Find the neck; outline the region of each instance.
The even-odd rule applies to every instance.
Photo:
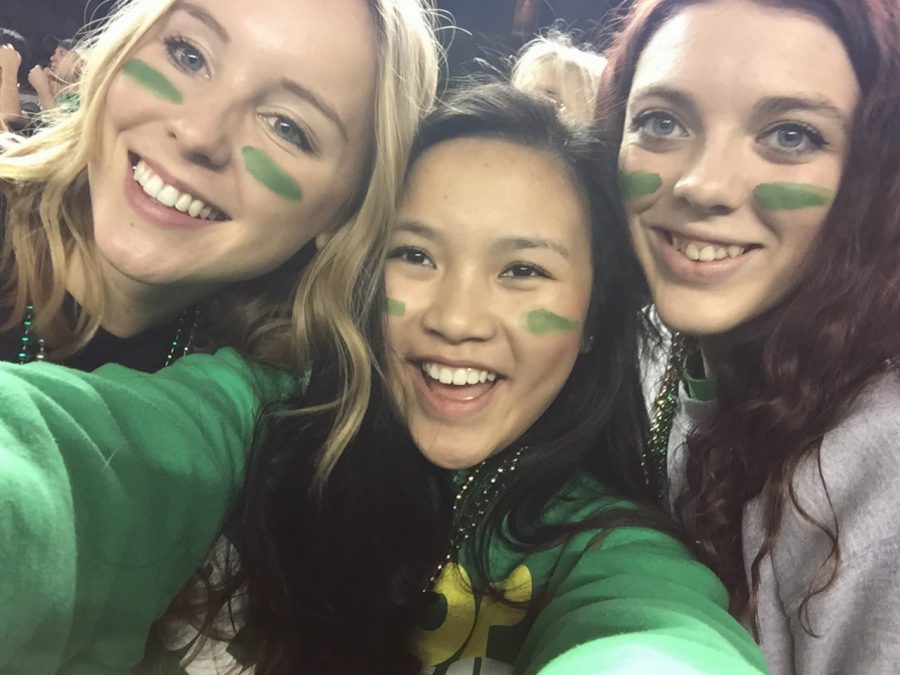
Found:
[[[179,286],[146,283],[129,278],[105,262],[100,261],[105,298],[100,325],[103,329],[120,338],[129,338],[174,319],[180,312],[201,300],[215,289],[210,286]],[[66,289],[86,312],[93,317],[100,309],[92,305],[91,299],[87,296],[83,260],[76,252],[68,262]]]

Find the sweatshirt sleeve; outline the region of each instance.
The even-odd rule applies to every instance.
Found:
[[[558,568],[548,585],[549,601],[538,616],[527,637],[515,671],[524,675],[589,675],[599,674],[646,675],[717,674],[741,675],[767,672],[762,654],[750,636],[727,611],[727,594],[721,583],[709,569],[694,560],[684,547],[666,534],[645,528],[621,527],[586,542],[583,534],[568,544],[584,547],[574,564]]]
[[[149,627],[201,562],[219,530],[242,479],[256,417],[262,402],[287,396],[297,384],[290,376],[246,363],[229,349],[213,355],[192,355],[153,375],[110,365],[89,374],[49,364],[0,364],[0,601],[0,673],[36,674],[67,673],[122,673],[141,658]]]
[[[770,586],[778,590],[780,616],[773,609],[761,607],[760,616],[764,650],[773,654],[773,671],[803,675],[840,675],[846,673],[886,674],[899,672],[900,648],[900,521],[897,515],[900,475],[900,377],[893,373],[873,382],[854,403],[844,420],[825,436],[818,458],[810,457],[799,466],[794,480],[796,499],[808,518],[788,499],[781,530],[772,555],[771,568],[774,579]],[[835,569],[831,541],[817,522],[838,534],[839,558]],[[819,590],[805,606],[801,603],[811,590]]]

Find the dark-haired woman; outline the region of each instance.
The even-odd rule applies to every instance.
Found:
[[[642,264],[656,313],[674,336],[661,377],[654,377],[652,436],[645,460],[649,482],[671,502],[703,556],[729,586],[733,610],[757,631],[771,669],[782,674],[893,673],[900,662],[900,520],[895,516],[900,479],[900,182],[900,18],[895,0],[638,0],[610,56],[604,109],[621,141],[620,161],[633,245]]]
[[[321,448],[333,412],[316,406],[331,399],[340,382],[327,370],[314,371],[308,392],[293,404],[306,414],[273,416],[252,460],[242,497],[230,529],[237,555],[220,561],[211,581],[225,573],[226,584],[210,599],[203,580],[193,600],[218,620],[203,632],[220,637],[243,625],[235,646],[200,639],[175,618],[164,623],[163,642],[184,648],[184,671],[201,673],[213,663],[223,673],[233,653],[260,673],[342,674],[493,673],[751,673],[766,669],[751,638],[725,610],[726,596],[717,579],[688,555],[660,516],[625,499],[645,495],[638,459],[644,428],[637,360],[637,295],[614,193],[615,176],[607,150],[584,131],[573,131],[557,119],[552,105],[499,85],[463,93],[430,119],[421,133],[388,247],[385,308],[372,308],[367,331],[386,381],[374,396],[359,432],[339,458]],[[144,672],[173,672],[165,654],[155,648]]]

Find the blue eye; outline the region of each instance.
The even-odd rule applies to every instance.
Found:
[[[205,58],[198,48],[185,39],[180,37],[170,37],[165,40],[166,47],[170,58],[177,67],[186,72],[194,73],[198,73],[207,68],[207,63]]]
[[[827,145],[823,136],[815,129],[806,125],[797,123],[783,123],[771,129],[762,135],[760,140],[766,148],[772,151],[793,156],[810,154]]]
[[[281,138],[307,152],[315,152],[315,150],[309,136],[296,122],[282,115],[273,115],[270,119],[269,123],[273,131]]]
[[[650,111],[638,115],[631,123],[632,132],[638,132],[648,140],[664,140],[669,138],[686,136],[687,132],[672,114],[662,111]]]

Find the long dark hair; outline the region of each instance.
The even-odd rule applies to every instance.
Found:
[[[718,405],[712,417],[688,435],[687,488],[676,500],[676,510],[686,521],[691,539],[698,540],[700,557],[722,577],[732,597],[732,611],[750,615],[755,623],[760,564],[773,549],[789,499],[800,514],[828,535],[833,549],[823,568],[824,574],[800,606],[804,627],[812,633],[805,612],[809,599],[832,584],[839,570],[840,551],[837,522],[816,522],[797,500],[792,481],[802,461],[818,462],[822,437],[840,422],[849,405],[875,376],[895,367],[900,348],[900,104],[900,19],[895,0],[754,0],[762,4],[810,13],[828,25],[840,38],[850,58],[861,89],[841,184],[797,288],[762,318],[761,338],[733,347],[717,372]],[[679,9],[705,0],[637,0],[609,54],[610,59],[599,109],[611,133],[621,140],[626,105],[639,56],[656,30]],[[765,537],[746,577],[742,546],[742,515],[746,502],[763,495]]]
[[[331,412],[302,417],[271,414],[263,424],[230,531],[241,562],[229,590],[241,585],[247,609],[244,638],[259,675],[271,673],[419,673],[421,666],[412,650],[413,632],[427,596],[422,591],[449,545],[451,521],[449,473],[430,464],[420,453],[395,410],[376,365],[372,398],[360,432],[341,455],[321,490],[315,483],[317,457],[331,428]],[[557,119],[553,104],[531,98],[504,84],[473,87],[454,96],[427,120],[414,147],[413,162],[430,147],[457,138],[499,138],[552,154],[563,162],[589,206],[594,263],[593,294],[585,332],[593,337],[593,348],[580,355],[558,398],[514,447],[528,446],[504,495],[487,514],[474,544],[482,571],[486,566],[487,540],[499,534],[501,522],[509,523],[508,542],[524,551],[549,547],[577,530],[627,524],[666,527],[664,516],[640,509],[604,514],[563,528],[542,522],[547,503],[575,476],[587,472],[623,496],[649,501],[638,459],[647,431],[637,363],[639,290],[637,268],[624,233],[613,154],[595,134],[570,127]],[[317,363],[302,402],[306,407],[333,400],[339,381],[325,360]],[[364,326],[377,364],[384,363],[383,305],[371,308]]]

